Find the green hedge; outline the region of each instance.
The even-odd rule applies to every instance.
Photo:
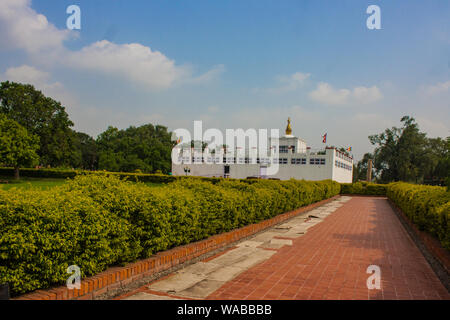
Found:
[[[378,184],[363,182],[359,182],[355,183],[345,183],[341,184],[341,194],[346,194],[369,195],[374,195],[385,196],[386,194],[387,189],[387,185],[383,184]]]
[[[48,190],[20,189],[0,190],[0,283],[9,282],[15,295],[59,284],[64,284],[68,276],[66,270],[69,265],[79,265],[83,277],[94,275],[109,267],[148,257],[154,253],[267,219],[287,211],[340,194],[340,184],[330,181],[313,182],[299,181],[273,181],[261,180],[243,181],[223,179],[216,179],[213,183],[192,178],[177,179],[169,185],[153,188],[141,183],[134,183],[120,179],[117,175],[95,174],[80,174],[65,184]]]
[[[387,195],[406,215],[413,223],[417,225],[419,229],[427,232],[437,237],[444,248],[450,250],[450,194],[445,187],[441,187],[420,185],[416,185],[400,182],[388,184]]]
[[[53,169],[44,169],[24,168],[20,168],[20,176],[26,177],[39,178],[59,178],[63,179],[68,178],[73,178],[82,171],[73,170]],[[14,169],[7,167],[0,167],[0,176],[9,176],[14,177]]]
[[[59,178],[64,179],[69,178],[73,178],[77,175],[82,174],[96,174],[100,173],[114,175],[119,177],[122,179],[129,179],[129,180],[149,183],[155,183],[166,184],[178,180],[187,179],[185,178],[202,180],[217,183],[224,178],[200,177],[175,176],[160,174],[154,174],[119,172],[94,171],[80,170],[56,169],[45,169],[23,168],[20,171],[20,177],[47,178]],[[0,167],[0,176],[14,176],[14,168]]]

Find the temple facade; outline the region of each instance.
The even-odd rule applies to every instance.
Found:
[[[342,183],[351,183],[353,174],[353,158],[345,153],[340,151],[333,147],[327,147],[322,150],[313,152],[303,139],[293,136],[289,118],[285,135],[275,141],[270,137],[266,156],[262,156],[253,150],[248,148],[244,150],[227,150],[223,148],[205,156],[204,150],[197,150],[193,148],[179,150],[177,154],[178,161],[172,163],[172,175],[178,175],[233,178],[241,179],[250,178],[275,179],[286,180],[290,179],[321,180],[330,179]]]

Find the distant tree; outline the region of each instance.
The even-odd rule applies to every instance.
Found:
[[[426,160],[424,163],[423,174],[424,172],[424,178],[426,182],[444,184],[447,177],[450,177],[450,137],[448,137],[444,140],[445,139],[439,138],[429,138],[425,149],[426,153]]]
[[[367,180],[367,175],[368,163],[370,159],[373,159],[374,155],[370,153],[366,153],[360,161],[359,160],[356,166],[354,166],[354,182],[361,180]],[[372,177],[376,176],[375,175],[375,171],[372,167]]]
[[[448,142],[440,138],[435,138],[431,139],[427,138],[425,133],[420,132],[418,125],[412,117],[405,116],[400,120],[404,125],[400,128],[394,127],[376,135],[369,136],[370,142],[376,146],[374,153],[374,167],[382,182],[399,181],[406,181],[420,183],[427,179],[433,179],[439,176],[442,180],[449,175],[447,163],[448,151]]]
[[[147,124],[139,127],[132,126],[125,130],[120,130],[111,126],[97,138],[98,156],[98,168],[102,170],[132,172],[138,170],[152,173],[158,170],[164,173],[171,172],[171,151],[175,143],[171,139],[171,133],[167,131],[166,127],[158,125]]]
[[[352,178],[352,182],[354,183],[358,181],[359,179],[358,177],[359,175],[357,171],[357,167],[354,163],[353,165]]]
[[[14,175],[15,179],[19,179],[19,168],[25,166],[31,166],[37,163],[38,157],[36,151],[39,147],[39,139],[38,137],[27,132],[27,130],[17,122],[7,118],[4,114],[0,114],[0,163],[14,168]]]
[[[201,147],[202,151],[204,151],[207,146],[208,148],[208,143],[203,141],[197,140],[192,140],[189,142],[185,142],[180,144],[181,149],[185,150],[189,150],[193,148],[198,149]]]
[[[80,132],[75,132],[76,138],[76,145],[81,155],[80,163],[79,167],[86,170],[96,170],[98,167],[98,151],[97,144],[94,138],[87,134]]]
[[[191,143],[191,148],[200,148],[201,145],[202,151],[204,151],[204,150],[208,145],[208,143],[204,141],[194,140],[192,140]]]
[[[81,155],[76,148],[75,137],[73,132],[70,128],[73,124],[61,103],[43,95],[41,91],[36,90],[32,85],[6,81],[0,84],[0,113],[4,114],[9,118],[16,121],[25,128],[30,133],[39,136],[40,140],[38,153],[41,163],[45,165],[58,166],[77,166],[81,161]]]

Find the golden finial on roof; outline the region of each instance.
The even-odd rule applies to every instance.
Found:
[[[288,123],[286,129],[286,135],[292,135],[292,131],[290,117],[289,117],[287,121]]]

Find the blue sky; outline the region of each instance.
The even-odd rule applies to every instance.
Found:
[[[294,133],[315,147],[322,147],[320,136],[328,131],[329,143],[339,146],[352,146],[357,158],[371,149],[367,136],[399,123],[399,119],[406,114],[414,116],[423,130],[431,136],[449,136],[450,111],[450,1],[311,1],[223,1],[142,1],[104,0],[67,1],[39,0],[3,0],[0,6],[0,69],[0,78],[32,83],[49,95],[61,100],[76,124],[75,128],[95,136],[111,125],[123,128],[148,122],[166,125],[171,129],[192,127],[192,120],[204,120],[204,128],[284,128],[287,117],[291,116]],[[80,5],[83,25],[80,31],[67,31],[66,26],[66,7],[72,4]],[[366,7],[376,3],[381,9],[381,30],[369,30],[366,26]],[[39,15],[45,16],[47,21],[43,23]]]

